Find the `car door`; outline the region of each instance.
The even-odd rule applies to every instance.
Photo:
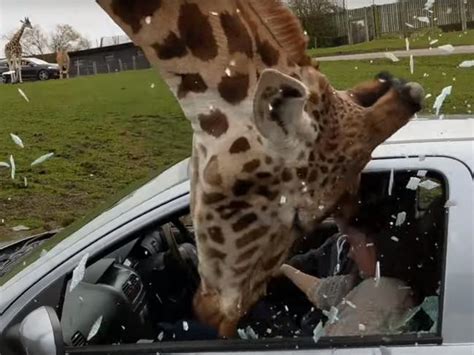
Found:
[[[370,354],[417,355],[456,354],[471,355],[474,348],[472,319],[474,312],[472,302],[473,296],[473,262],[469,252],[463,258],[461,248],[472,250],[472,239],[460,240],[461,235],[466,236],[472,235],[472,224],[468,223],[470,218],[464,211],[472,211],[472,174],[465,164],[454,159],[441,157],[414,158],[375,159],[367,166],[365,173],[391,177],[386,180],[386,188],[395,194],[399,191],[412,191],[417,203],[414,213],[424,222],[423,215],[430,203],[442,196],[443,202],[439,210],[442,221],[435,226],[425,225],[423,230],[440,231],[444,245],[439,245],[444,256],[442,269],[440,269],[440,286],[436,297],[438,304],[431,332],[414,332],[407,334],[380,336],[330,338],[323,337],[316,341],[312,337],[283,339],[267,338],[249,340],[223,341],[158,343],[147,341],[137,344],[106,345],[69,349],[69,354],[109,354],[125,352],[132,354],[177,353],[193,354],[202,353],[264,354],[316,354],[327,355],[331,354],[356,355]],[[425,187],[413,187],[413,180]],[[409,178],[397,180],[399,173]],[[459,274],[460,278],[451,276]]]
[[[35,77],[36,77],[36,66],[34,63],[27,60],[22,60],[21,65],[22,63],[22,77],[25,79],[31,79]]]
[[[391,193],[404,192],[411,177],[419,179],[418,184],[427,181],[424,185],[432,188],[415,188],[414,193],[416,204],[413,212],[422,216],[427,202],[441,196],[444,200],[441,211],[443,215],[441,233],[443,240],[442,244],[443,266],[439,275],[441,282],[439,287],[438,304],[433,317],[433,328],[428,332],[391,335],[327,338],[313,339],[313,337],[284,339],[267,337],[250,340],[213,340],[202,342],[165,342],[144,340],[133,344],[107,344],[73,347],[66,347],[66,354],[112,354],[117,353],[138,354],[179,353],[193,354],[200,353],[243,353],[314,354],[406,354],[471,354],[474,342],[472,338],[473,330],[472,320],[474,315],[472,302],[473,296],[473,263],[472,256],[462,250],[472,250],[472,239],[464,236],[472,236],[472,224],[469,215],[463,211],[472,211],[472,173],[463,163],[450,158],[439,157],[413,158],[376,159],[369,163],[365,172],[369,174],[379,174],[384,180]],[[45,295],[55,291],[56,297],[49,297],[47,304],[61,310],[63,295],[66,291],[64,286],[73,267],[78,264],[85,253],[90,253],[92,259],[111,252],[111,248],[134,230],[186,207],[189,202],[189,197],[182,197],[165,208],[159,213],[146,215],[111,233],[107,238],[103,238],[85,248],[53,275],[49,276],[39,285],[32,288],[27,295],[17,302],[16,309],[22,309],[20,319],[26,315],[25,309],[31,310],[45,303]],[[398,180],[399,173],[404,179]]]

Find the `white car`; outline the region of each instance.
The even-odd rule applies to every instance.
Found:
[[[412,238],[434,240],[435,252],[429,258],[432,268],[428,270],[421,263],[415,266],[437,280],[437,290],[423,301],[402,326],[399,334],[362,336],[324,337],[313,339],[314,324],[308,321],[309,305],[298,305],[296,300],[274,292],[272,301],[283,307],[262,325],[255,319],[239,330],[242,339],[219,339],[193,321],[190,303],[197,279],[193,231],[189,215],[189,199],[188,160],[183,161],[126,196],[115,199],[112,204],[50,238],[42,240],[32,251],[21,253],[21,246],[16,246],[17,260],[13,257],[0,272],[0,350],[2,355],[108,354],[221,353],[351,355],[383,354],[402,355],[474,355],[474,220],[473,216],[474,120],[413,120],[378,148],[364,171],[361,185],[379,196],[392,196],[394,219],[403,212],[405,221],[417,229]],[[299,242],[292,254],[298,255],[318,246],[332,233],[331,221],[325,221],[316,235]],[[285,314],[297,331],[287,332],[281,320]]]

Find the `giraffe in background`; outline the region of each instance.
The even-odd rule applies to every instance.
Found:
[[[67,49],[63,48],[58,48],[56,54],[56,59],[57,63],[59,66],[60,75],[60,79],[64,79],[64,73],[69,80],[69,78],[70,58]]]
[[[16,32],[12,39],[6,44],[4,50],[8,65],[10,71],[13,72],[11,76],[12,78],[12,83],[18,82],[22,83],[21,67],[22,53],[22,47],[20,41],[25,29],[32,29],[32,26],[28,17],[25,17],[25,19],[21,21],[22,25],[18,32]]]

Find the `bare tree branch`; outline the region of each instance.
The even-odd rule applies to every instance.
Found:
[[[21,42],[23,54],[25,56],[43,55],[49,52],[54,52],[59,48],[71,51],[86,49],[91,48],[91,42],[71,26],[66,24],[61,24],[56,26],[55,30],[48,34],[38,25],[24,32]],[[12,31],[1,36],[2,39],[10,41],[17,31]]]
[[[25,56],[29,56],[41,54],[45,54],[48,50],[47,36],[40,26],[34,26],[33,29],[26,31],[23,35],[21,41],[22,49]]]
[[[50,50],[55,51],[59,49],[64,49],[70,51],[85,49],[90,48],[91,44],[90,41],[71,26],[66,24],[58,24],[50,36],[49,45]]]

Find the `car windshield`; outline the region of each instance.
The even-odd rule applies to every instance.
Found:
[[[45,65],[49,64],[49,63],[43,60],[36,58],[27,58],[26,60],[31,62],[35,64],[41,65]]]
[[[95,208],[86,215],[52,237],[44,240],[44,242],[27,241],[24,245],[3,251],[3,257],[0,261],[0,268],[5,267],[5,271],[0,269],[0,286],[4,284],[21,270],[27,267],[44,254],[52,249],[91,222],[97,220],[108,211],[114,209],[121,214],[137,205],[146,201],[146,199],[157,195],[187,180],[188,159],[186,159],[163,172],[152,174],[148,177],[135,182]],[[99,225],[104,224],[106,220],[103,218]],[[125,202],[129,202],[127,206]],[[9,262],[11,257],[11,265]]]

